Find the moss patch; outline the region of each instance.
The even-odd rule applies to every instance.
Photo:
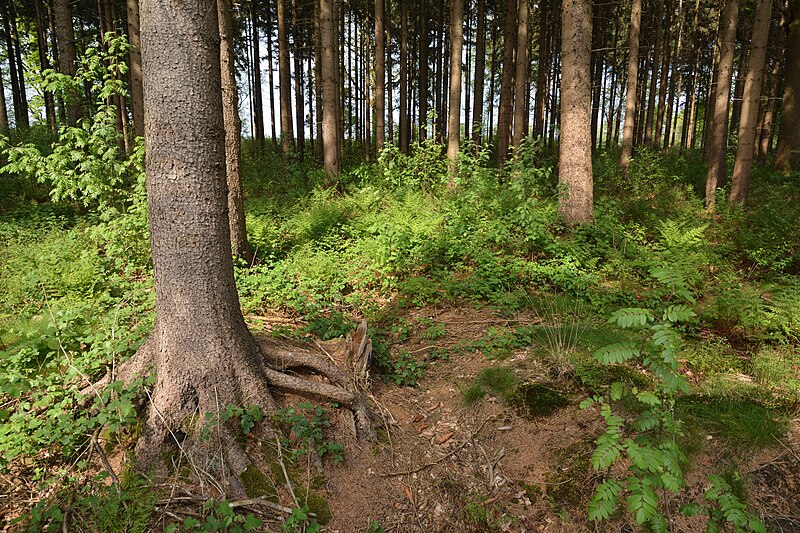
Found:
[[[265,496],[270,500],[278,497],[272,479],[259,470],[255,465],[250,464],[240,476],[240,481],[248,497],[253,498]]]
[[[536,383],[526,383],[517,387],[513,395],[510,399],[512,404],[520,410],[522,416],[529,419],[551,415],[557,410],[570,404],[569,398],[557,390],[542,384]]]
[[[316,515],[317,522],[321,525],[326,525],[331,521],[332,515],[328,501],[319,493],[313,490],[308,490],[304,487],[299,487],[296,489],[298,500],[302,502],[306,502],[310,511]]]

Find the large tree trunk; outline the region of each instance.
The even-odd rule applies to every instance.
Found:
[[[141,467],[157,466],[162,453],[179,443],[182,450],[218,459],[212,474],[242,474],[249,461],[235,438],[239,432],[234,421],[210,425],[203,421],[217,418],[226,405],[257,405],[269,414],[275,407],[268,388],[272,386],[313,395],[352,406],[356,395],[342,387],[305,381],[279,372],[245,327],[236,291],[229,243],[222,106],[218,40],[207,38],[219,31],[215,0],[182,1],[142,0],[141,8],[148,208],[155,281],[156,322],[147,342],[116,376],[125,383],[155,368],[157,376],[146,418],[136,449]],[[201,429],[213,430],[214,439],[201,439]],[[305,366],[323,368],[326,364],[310,360]],[[262,432],[272,433],[266,424]],[[187,436],[181,443],[178,433]],[[173,46],[176,39],[182,46]]]
[[[712,211],[715,203],[715,195],[718,185],[724,183],[726,175],[726,133],[728,121],[728,109],[732,75],[738,13],[738,0],[726,0],[724,12],[722,16],[719,34],[720,38],[719,43],[720,56],[717,83],[713,105],[713,116],[708,139],[709,143],[709,165],[706,183],[706,206]]]
[[[233,47],[233,26],[230,0],[217,0],[220,41],[221,86],[223,118],[225,133],[225,148],[226,178],[228,190],[228,205],[231,247],[233,255],[249,262],[254,258],[247,239],[243,201],[241,166],[241,121],[239,116],[237,88]]]
[[[763,78],[772,7],[772,0],[759,0],[756,11],[753,29],[752,45],[749,57],[749,69],[745,81],[739,131],[739,139],[729,198],[730,202],[747,202],[751,177],[759,107],[759,101],[763,85]]]
[[[591,103],[590,70],[592,13],[591,0],[564,0],[562,11],[562,48],[563,68],[561,86],[561,110],[559,144],[559,180],[561,191],[559,198],[559,211],[569,225],[593,222],[593,186],[591,152]]]
[[[283,161],[286,162],[292,149],[293,141],[292,111],[291,100],[291,78],[289,56],[288,32],[286,26],[285,0],[277,0],[277,16],[279,55],[279,62],[278,66],[279,76],[281,149]]]
[[[775,168],[787,174],[797,169],[800,162],[800,6],[795,5],[786,41],[786,48],[784,66],[784,88],[781,111],[781,115],[776,153]]]
[[[42,7],[39,2],[35,2],[36,25],[37,35],[37,45],[41,71],[45,71],[51,68],[48,53],[46,34],[47,29],[42,11]],[[45,114],[48,125],[54,133],[56,130],[56,118],[54,97],[52,91],[43,91]]]
[[[458,156],[460,145],[460,121],[462,64],[461,60],[463,40],[463,4],[464,0],[452,0],[450,18],[451,47],[450,53],[449,99],[448,144],[447,153],[449,162],[448,185],[452,189],[455,185],[455,179],[458,173]]]
[[[518,17],[517,49],[516,54],[515,89],[512,142],[515,156],[519,149],[523,137],[526,132],[524,124],[524,119],[526,103],[526,88],[528,84],[529,51],[530,41],[528,33],[529,5],[529,0],[519,0]]]
[[[638,55],[641,15],[641,0],[633,0],[631,9],[630,28],[630,41],[627,74],[627,86],[623,135],[620,160],[620,166],[624,175],[627,179],[631,155],[633,151],[634,127],[636,111],[638,70],[639,59]]]
[[[474,88],[472,139],[477,150],[481,144],[483,132],[483,120],[484,98],[486,41],[485,36],[486,31],[485,26],[485,0],[477,0],[476,58],[475,63]]]
[[[375,5],[375,87],[374,102],[376,149],[378,155],[383,150],[385,141],[385,103],[386,99],[385,92],[385,42],[384,19],[384,0],[376,0]]]
[[[514,94],[513,77],[515,68],[514,55],[516,45],[517,25],[517,0],[505,0],[505,7],[503,57],[497,132],[497,163],[500,168],[508,158],[511,129],[512,116],[514,104]]]
[[[323,96],[323,135],[324,165],[326,172],[331,179],[335,179],[338,175],[340,170],[340,147],[337,122],[338,118],[338,95],[336,73],[336,68],[323,68],[323,77],[321,81],[321,85]],[[320,28],[322,44],[320,59],[323,65],[336,65],[337,61],[335,45],[336,35],[336,25],[334,15],[334,0],[320,0]]]

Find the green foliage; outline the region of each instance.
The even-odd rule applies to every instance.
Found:
[[[709,478],[711,485],[704,494],[704,499],[712,504],[707,510],[709,519],[707,531],[717,532],[727,525],[732,526],[734,531],[739,532],[751,531],[755,533],[767,533],[764,525],[755,515],[748,511],[746,506],[734,492],[731,486],[723,477],[712,474]]]
[[[290,516],[286,518],[281,526],[281,533],[317,533],[321,531],[321,527],[318,523],[316,519],[310,516],[310,510],[306,504],[304,506],[292,509]]]
[[[325,438],[325,430],[331,425],[324,409],[319,406],[315,406],[309,402],[300,402],[296,406],[283,408],[277,411],[274,416],[276,423],[287,430],[289,437],[284,439],[282,445],[291,450],[291,456],[293,460],[305,455],[315,454],[321,458],[329,455],[334,465],[342,462],[344,458],[344,450],[342,446]]]
[[[165,529],[165,533],[174,533],[183,532],[188,533],[211,532],[242,533],[257,531],[261,531],[262,522],[250,512],[245,515],[238,514],[228,501],[206,500],[203,508],[204,512],[202,517],[198,518],[190,517],[185,518],[181,524],[171,523]]]

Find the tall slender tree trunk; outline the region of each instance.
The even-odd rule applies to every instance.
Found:
[[[663,43],[662,19],[664,10],[664,0],[658,0],[658,5],[654,20],[656,25],[655,32],[655,43],[653,49],[653,57],[651,67],[650,87],[648,93],[648,99],[644,130],[643,144],[648,147],[652,146],[655,113],[656,109],[656,103],[657,85],[659,78],[661,58]]]
[[[42,7],[39,2],[35,2],[36,27],[37,33],[37,45],[41,70],[44,71],[51,68],[48,53],[46,34],[47,28],[42,11]],[[52,91],[44,90],[43,95],[46,120],[51,131],[56,132],[56,118],[54,97]]]
[[[518,13],[518,26],[516,59],[514,112],[513,125],[512,144],[515,154],[519,150],[524,133],[525,135],[524,119],[526,100],[526,88],[528,84],[528,75],[530,41],[528,33],[529,5],[529,0],[519,0]]]
[[[239,115],[233,38],[232,6],[229,0],[217,0],[217,10],[220,40],[220,56],[222,111],[225,134],[225,153],[228,214],[232,254],[251,263],[253,254],[247,239],[243,201],[241,166],[241,121]]]
[[[458,173],[458,157],[460,145],[460,125],[462,64],[461,60],[463,43],[464,0],[451,0],[450,25],[451,44],[450,55],[449,98],[448,143],[447,153],[449,162],[448,186],[453,189]]]
[[[742,43],[735,85],[733,88],[733,96],[731,100],[730,124],[727,131],[738,131],[740,123],[747,72],[749,68],[749,63],[751,48],[745,45],[752,40],[753,27],[751,21],[747,20],[743,17],[742,23],[740,28],[741,36],[736,39]]]
[[[483,129],[484,91],[486,64],[485,66],[486,54],[486,33],[485,22],[486,13],[485,6],[486,0],[477,0],[477,11],[476,48],[475,63],[474,86],[472,139],[477,151],[482,141]]]
[[[277,0],[277,9],[278,45],[279,52],[278,57],[280,116],[280,134],[282,159],[285,163],[292,151],[293,141],[292,108],[291,97],[291,79],[288,35],[285,5],[286,0]]]
[[[257,9],[255,2],[251,2],[250,7],[250,16],[252,32],[253,75],[253,107],[254,135],[258,149],[263,151],[265,139],[263,109],[261,71],[260,38]]]
[[[295,112],[296,134],[297,143],[296,146],[300,161],[303,161],[305,149],[305,116],[303,80],[304,79],[302,66],[301,47],[299,43],[301,31],[302,29],[299,22],[297,0],[292,0],[292,21],[293,31],[292,52],[294,63]]]
[[[749,57],[749,65],[744,87],[739,132],[739,138],[729,198],[730,202],[747,202],[749,187],[752,175],[752,168],[760,99],[763,85],[763,77],[769,33],[772,5],[772,0],[759,0],[756,9],[752,40],[752,45]]]
[[[419,137],[420,141],[424,141],[427,137],[427,131],[429,90],[429,65],[428,50],[429,46],[428,23],[427,0],[420,0],[420,15],[419,56]]]
[[[383,150],[385,139],[385,103],[386,99],[385,90],[385,42],[384,19],[384,0],[376,0],[375,5],[375,84],[374,105],[376,148],[378,155]]]
[[[516,45],[517,28],[517,0],[505,0],[505,6],[503,59],[497,132],[497,163],[500,168],[508,158],[514,100],[514,92],[513,77],[515,68],[514,53]]]
[[[336,77],[336,68],[323,68],[323,76],[321,83],[323,98],[323,128],[324,166],[329,178],[334,179],[339,175],[341,158],[338,123],[338,85]],[[322,45],[320,59],[323,65],[337,65],[336,42],[335,0],[320,0],[320,26]]]
[[[719,44],[720,56],[717,85],[713,105],[713,118],[709,135],[709,165],[706,183],[706,206],[712,211],[715,203],[715,195],[718,184],[724,183],[726,175],[726,132],[728,120],[728,107],[729,103],[738,13],[738,0],[726,0],[724,11],[722,16],[719,34]]]
[[[663,59],[661,67],[661,76],[659,86],[657,113],[655,127],[653,136],[655,148],[662,148],[664,122],[664,118],[666,109],[667,93],[669,82],[668,78],[670,71],[670,66],[672,47],[672,33],[671,28],[673,9],[671,5],[666,20],[666,28],[662,46],[663,50]]]
[[[550,31],[548,20],[549,2],[539,2],[538,48],[536,90],[536,95],[534,107],[533,130],[532,134],[535,139],[543,137],[544,133],[544,124],[546,104],[548,93],[547,89],[548,83],[547,77],[550,66],[549,61],[550,57],[548,43],[548,35]]]
[[[267,11],[267,23],[266,27],[267,41],[267,54],[268,68],[267,70],[269,89],[270,120],[271,136],[271,140],[274,152],[277,153],[279,148],[278,143],[278,138],[276,125],[278,121],[277,120],[274,89],[274,81],[275,77],[274,72],[273,41],[273,17],[271,1],[266,3]]]
[[[795,6],[792,18],[790,22],[786,42],[784,68],[784,86],[775,162],[775,169],[787,173],[800,168],[800,6]]]
[[[490,146],[494,143],[494,128],[495,92],[495,82],[497,75],[497,55],[498,21],[495,13],[493,20],[491,37],[492,49],[490,67],[490,78],[489,93],[488,97],[489,103],[488,132],[487,140]]]
[[[764,163],[771,146],[774,125],[777,105],[781,66],[780,61],[776,59],[770,78],[769,83],[768,97],[766,103],[763,121],[760,130],[758,140],[758,162]]]
[[[639,59],[638,54],[641,17],[641,0],[633,0],[631,9],[630,26],[630,41],[627,72],[627,86],[624,123],[620,162],[623,174],[627,179],[631,155],[633,151],[634,131],[637,100],[637,86]]]
[[[409,115],[408,111],[409,93],[409,69],[408,36],[408,1],[400,1],[400,21],[401,25],[400,36],[400,87],[399,104],[400,108],[399,113],[399,147],[401,152],[405,154],[409,154]]]
[[[24,73],[25,71],[24,63],[22,59],[20,39],[17,27],[16,14],[12,1],[8,6],[12,34],[13,48],[13,56],[9,56],[9,63],[16,66],[18,81],[20,112],[18,118],[17,126],[30,127],[29,111],[27,97],[27,92]]]
[[[2,72],[0,69],[0,134],[7,134],[9,131],[9,122],[6,98],[5,95],[4,83],[2,77]]]
[[[138,137],[144,136],[143,99],[140,32],[139,19],[139,0],[126,0],[127,14],[128,39],[130,44],[129,59],[129,75],[131,99],[131,108],[133,120],[134,134]]]
[[[591,0],[563,0],[562,15],[562,50],[563,66],[561,88],[561,110],[559,144],[559,182],[561,190],[559,197],[559,211],[569,225],[593,223],[593,186],[591,152],[591,134],[589,126],[591,119],[591,75],[590,71],[592,11]]]

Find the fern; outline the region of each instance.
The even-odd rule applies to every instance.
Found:
[[[649,322],[653,320],[653,316],[649,310],[641,308],[623,308],[612,313],[609,322],[614,323],[623,328],[632,328],[645,326]]]
[[[594,358],[601,363],[606,364],[617,364],[622,363],[635,357],[639,357],[642,353],[635,343],[631,342],[624,342],[606,346],[597,350],[594,354]]]

